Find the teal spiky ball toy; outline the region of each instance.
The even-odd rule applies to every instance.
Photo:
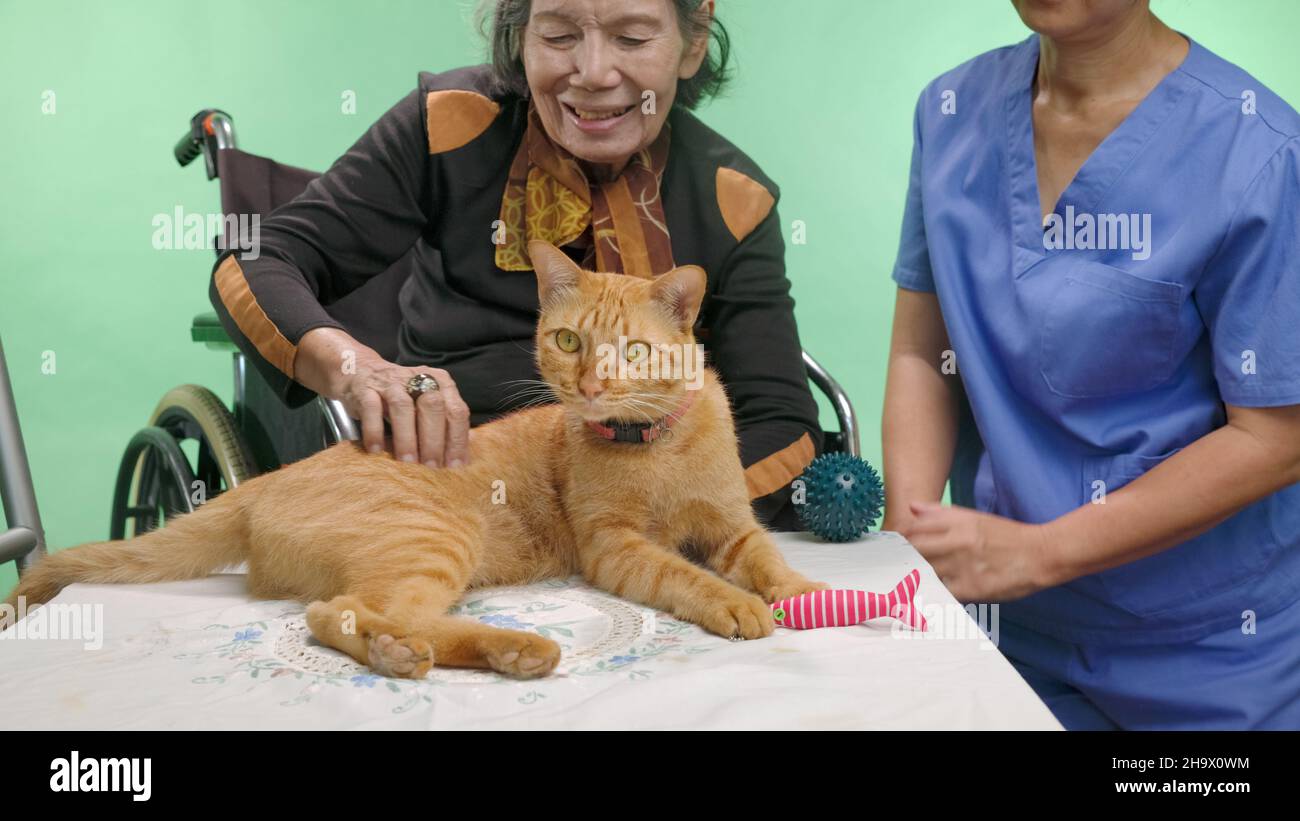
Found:
[[[855,540],[870,529],[879,517],[883,506],[883,486],[877,471],[866,461],[842,452],[826,453],[814,460],[798,479],[802,484],[803,498],[801,503],[796,485],[795,508],[800,522],[808,530],[828,541],[843,542]]]

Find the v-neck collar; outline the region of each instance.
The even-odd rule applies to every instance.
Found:
[[[1012,259],[1014,275],[1019,276],[1049,255],[1043,244],[1043,222],[1037,178],[1032,111],[1032,88],[1039,57],[1039,35],[1033,34],[1017,48],[1019,52],[1012,60],[1005,103],[1007,138],[1006,148],[1013,247]],[[1188,88],[1190,79],[1185,69],[1200,58],[1200,45],[1184,34],[1190,46],[1182,63],[1164,77],[1147,95],[1089,155],[1059,197],[1053,212],[1063,216],[1065,205],[1073,205],[1076,213],[1092,213],[1108,191],[1132,162],[1171,113]]]

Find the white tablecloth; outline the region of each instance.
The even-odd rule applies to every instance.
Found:
[[[778,631],[765,640],[732,643],[694,626],[594,590],[576,579],[472,592],[457,607],[462,616],[547,634],[565,649],[558,672],[543,680],[513,681],[489,672],[437,668],[421,682],[380,678],[308,637],[300,603],[250,600],[241,574],[222,574],[194,581],[149,585],[72,585],[52,603],[81,606],[81,639],[19,638],[19,625],[0,636],[0,729],[39,728],[327,728],[480,729],[513,728],[1060,729],[1059,723],[940,583],[921,556],[897,534],[877,533],[851,544],[824,544],[805,534],[780,534],[778,541],[792,567],[835,587],[887,591],[914,567],[921,570],[919,603],[930,622],[929,633],[910,633],[888,618],[849,628]],[[99,640],[90,628],[101,615]],[[990,613],[984,626],[997,627]]]

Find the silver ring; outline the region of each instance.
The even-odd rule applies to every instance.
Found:
[[[413,400],[418,400],[420,396],[429,391],[438,391],[440,387],[436,379],[429,375],[421,373],[414,376],[407,380],[406,385],[407,392]]]

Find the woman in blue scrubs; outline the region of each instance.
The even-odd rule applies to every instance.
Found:
[[[916,109],[910,185],[894,279],[899,284],[885,404],[886,528],[902,531],[962,602],[1000,602],[1001,648],[1068,728],[1300,728],[1300,115],[1250,75],[1158,21],[1144,0],[1012,0],[1033,35],[1016,45],[986,53],[937,78],[922,92]],[[948,479],[953,507],[938,504]]]

